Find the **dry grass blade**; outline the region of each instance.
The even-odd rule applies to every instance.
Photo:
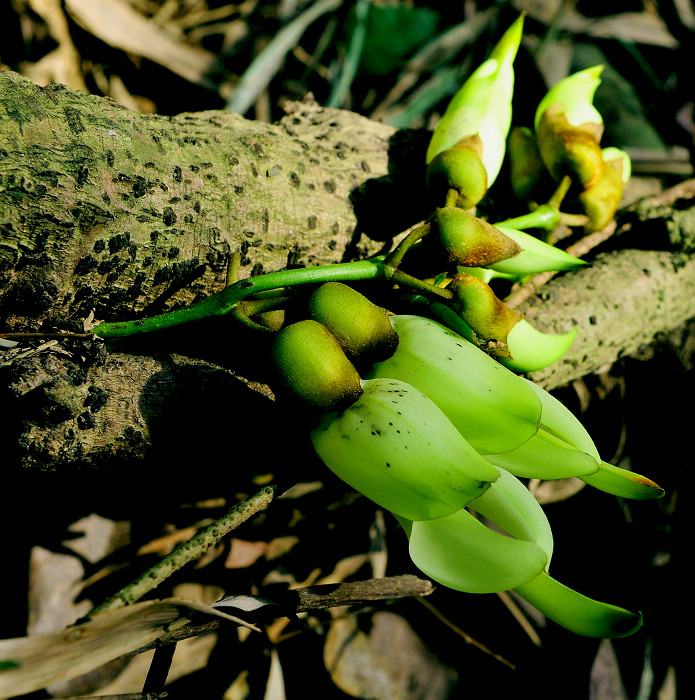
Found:
[[[55,633],[4,640],[0,640],[0,697],[7,698],[35,691],[57,682],[74,678],[155,640],[164,635],[177,620],[185,619],[187,610],[183,612],[178,604],[171,600],[149,601],[102,614],[87,622]]]
[[[342,0],[320,0],[283,28],[254,60],[245,72],[236,88],[225,106],[226,111],[244,114],[281,68],[286,55],[295,47],[307,27],[322,15],[336,9],[342,4]]]
[[[215,90],[219,87],[209,77],[210,73],[219,69],[219,62],[216,55],[200,47],[189,45],[173,38],[163,29],[139,13],[123,0],[101,0],[97,2],[90,0],[66,0],[67,10],[77,23],[98,38],[113,47],[154,61],[191,82]]]

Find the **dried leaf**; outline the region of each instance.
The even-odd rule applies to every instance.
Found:
[[[185,623],[190,612],[200,612],[229,620],[258,631],[254,626],[196,601],[169,598],[159,601],[148,601],[126,606],[98,614],[88,621],[53,633],[4,640],[0,640],[0,699],[35,691],[52,684],[82,675],[119,657],[137,650]]]
[[[369,635],[358,629],[356,615],[344,616],[331,622],[324,649],[324,662],[334,683],[344,692],[354,697],[378,700],[413,700],[421,698],[436,700],[447,698],[456,676],[453,670],[441,664],[429,651],[404,618],[389,612],[380,611],[374,614]]]
[[[269,543],[259,541],[253,542],[232,537],[230,550],[225,562],[225,568],[233,569],[246,568],[254,564],[260,558],[264,555]]]
[[[90,0],[66,0],[65,4],[71,16],[85,29],[112,47],[147,58],[163,66],[191,82],[217,91],[218,86],[207,77],[219,67],[218,59],[214,54],[197,46],[193,46],[174,39],[161,27],[146,18],[123,0],[101,0],[97,2]]]

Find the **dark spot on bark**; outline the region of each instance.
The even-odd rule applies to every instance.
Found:
[[[174,259],[178,257],[180,253],[180,249],[176,246],[172,246],[168,251],[166,256],[170,259]]]
[[[337,242],[333,239],[328,242],[328,247],[331,251],[335,250],[337,246]]]
[[[106,275],[112,271],[116,267],[117,263],[117,259],[113,258],[109,258],[111,259],[104,260],[100,263],[97,268],[97,272],[102,275]]]
[[[142,263],[143,268],[146,268],[152,265],[155,259],[151,256],[146,256],[148,257],[145,257]]]
[[[174,166],[172,173],[173,180],[178,183],[182,183],[182,170],[180,166]]]
[[[109,239],[108,244],[109,251],[112,255],[116,253],[130,245],[130,233],[126,231],[124,233],[115,235]]]
[[[94,419],[89,411],[85,411],[77,417],[76,423],[79,429],[84,430],[91,429],[95,427],[95,423]]]
[[[79,111],[71,107],[66,107],[64,110],[65,117],[69,128],[73,134],[77,135],[85,131],[85,128]]]
[[[136,429],[129,425],[123,432],[123,439],[129,443],[135,445],[141,444],[145,440],[142,432]]]
[[[98,262],[95,258],[90,255],[86,255],[81,258],[75,265],[74,274],[79,276],[83,276],[94,270],[98,266]]]
[[[151,241],[156,243],[161,234],[162,233],[158,230],[152,230],[150,233],[150,239]]]
[[[196,201],[193,206],[193,208],[194,212],[199,214],[200,213],[202,208],[201,205],[200,201]]]
[[[176,223],[177,219],[176,213],[174,211],[172,207],[166,207],[164,210],[162,215],[165,226],[169,227]]]
[[[196,172],[196,174],[199,170],[199,166],[192,164],[190,166],[189,164],[189,168],[192,172]]]
[[[137,198],[144,196],[147,192],[148,188],[148,184],[145,178],[141,176],[136,176],[132,186],[133,190],[133,195]]]
[[[115,162],[115,158],[114,154],[110,149],[106,149],[104,153],[105,159],[109,167],[113,167]]]
[[[372,171],[369,165],[366,161],[361,161],[360,166],[363,171],[368,173]]]
[[[103,252],[106,248],[106,244],[104,240],[103,239],[99,239],[94,242],[93,248],[94,252],[99,253]]]
[[[89,408],[92,414],[101,410],[106,405],[108,396],[107,392],[101,388],[93,384],[92,386],[88,387],[87,394],[83,403],[84,407]]]
[[[307,225],[310,230],[315,229],[317,225],[317,217],[313,215],[312,215],[310,216],[309,216],[307,221]]]
[[[84,165],[82,164],[77,167],[76,176],[76,187],[79,189],[83,187],[88,178],[89,173],[89,169]]]
[[[336,191],[336,187],[335,183],[331,180],[330,181],[326,181],[322,184],[326,192],[330,193],[334,193]]]
[[[237,195],[239,195],[243,194],[244,190],[243,186],[237,186],[239,185],[235,186],[234,185],[234,190]]]
[[[293,187],[298,188],[299,188],[300,184],[300,179],[298,175],[294,172],[290,172],[290,183]]]
[[[108,193],[104,192],[101,196],[102,200],[105,204],[110,205],[111,203],[111,199]]]

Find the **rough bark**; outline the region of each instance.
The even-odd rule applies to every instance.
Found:
[[[94,309],[100,319],[126,318],[141,312],[151,313],[186,304],[221,288],[230,253],[240,250],[245,273],[278,270],[287,264],[316,265],[379,250],[380,244],[360,234],[364,231],[382,241],[416,220],[419,197],[407,195],[420,190],[419,178],[408,178],[398,161],[413,162],[412,150],[422,150],[423,135],[400,135],[393,129],[350,113],[320,108],[312,102],[290,105],[286,118],[274,126],[219,111],[168,117],[135,114],[111,101],[53,85],[43,89],[9,71],[0,73],[0,286],[0,310],[8,328],[39,322],[48,317],[81,318]],[[399,201],[374,204],[386,182]]]
[[[315,265],[357,258],[380,250],[390,238],[427,215],[420,176],[428,135],[420,132],[401,132],[348,112],[320,108],[312,102],[288,105],[286,118],[272,126],[218,111],[169,117],[136,115],[108,100],[54,86],[42,89],[8,71],[0,76],[0,315],[3,330],[35,330],[47,326],[77,329],[93,309],[100,321],[131,318],[183,306],[222,288],[231,252],[242,252],[242,275],[281,269],[288,264]],[[230,439],[263,446],[269,465],[281,461],[293,429],[270,399],[247,380],[266,378],[248,360],[261,355],[261,347],[235,359],[230,324],[217,321],[188,332],[169,332],[154,340],[113,344],[105,357],[93,343],[59,344],[23,355],[5,353],[4,400],[10,411],[0,430],[0,440],[11,448],[14,463],[24,469],[51,470],[79,467],[146,465],[157,474],[186,459],[214,469],[230,455]],[[624,214],[615,250],[603,250],[587,269],[556,277],[520,307],[534,325],[554,333],[579,325],[579,338],[562,361],[532,377],[548,388],[557,387],[612,362],[695,316],[695,263],[692,243],[681,235],[691,228],[694,193],[656,208],[653,200]],[[232,464],[240,470],[253,451],[234,451]],[[266,439],[269,424],[276,433],[272,442]]]

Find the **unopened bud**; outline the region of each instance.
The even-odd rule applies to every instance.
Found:
[[[354,402],[362,393],[359,374],[347,357],[336,339],[325,326],[316,321],[307,319],[286,326],[277,333],[271,349],[271,355],[280,374],[286,389],[305,405],[324,411],[339,410]]]
[[[309,301],[309,309],[311,318],[328,328],[351,360],[364,365],[383,360],[391,356],[398,345],[398,336],[393,328],[385,309],[376,305],[359,292],[345,284],[334,282],[327,282],[318,287],[313,293]]]
[[[489,223],[457,207],[438,208],[430,219],[431,232],[425,242],[438,241],[445,251],[446,260],[449,264],[476,267],[482,267],[502,261],[519,254],[522,250],[521,246]]]

